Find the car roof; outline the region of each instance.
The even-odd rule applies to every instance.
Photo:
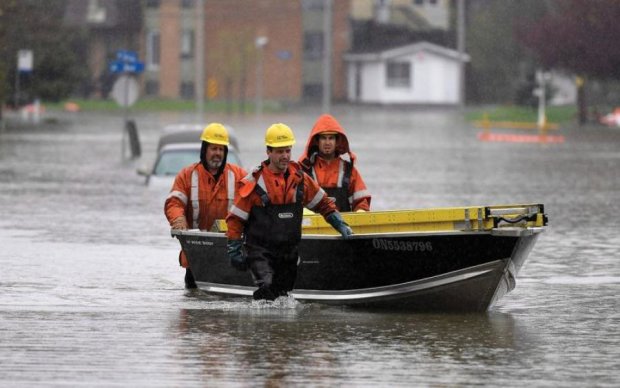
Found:
[[[165,126],[160,137],[157,149],[159,152],[165,145],[176,143],[194,143],[200,145],[200,136],[205,126],[200,124],[174,124]],[[231,145],[238,150],[238,141],[233,128],[227,125],[224,125],[228,132]]]
[[[162,147],[160,151],[176,150],[181,149],[185,149],[198,150],[198,152],[201,148],[201,144],[199,143],[171,143],[163,146]]]

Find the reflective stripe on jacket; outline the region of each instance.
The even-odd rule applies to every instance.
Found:
[[[204,167],[201,163],[196,163],[185,168],[178,173],[170,193],[165,203],[165,213],[169,223],[180,216],[185,216],[191,229],[209,230],[216,219],[224,219],[238,194],[236,189],[240,184],[241,179],[246,175],[246,171],[241,167],[231,164],[227,164],[218,180],[210,173]]]
[[[369,210],[371,197],[361,176],[358,170],[347,161],[340,158],[335,159],[331,161],[327,161],[318,156],[315,156],[310,172],[319,185],[329,193],[336,200],[337,206],[339,211],[364,210]]]
[[[311,210],[326,216],[337,210],[334,204],[327,195],[310,176],[302,172],[300,166],[295,162],[290,162],[287,173],[275,173],[270,170],[265,162],[260,166],[243,179],[243,185],[240,189],[241,195],[236,198],[235,203],[226,219],[228,230],[227,235],[229,239],[240,239],[243,232],[245,223],[249,220],[252,207],[257,206],[263,206],[263,201],[255,188],[257,184],[266,194],[271,204],[277,205],[295,203],[298,184],[303,180],[303,205]]]

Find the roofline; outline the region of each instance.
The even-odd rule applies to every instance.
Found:
[[[427,51],[456,61],[461,60],[467,63],[470,59],[470,56],[466,53],[461,56],[458,51],[434,44],[429,42],[423,41],[382,51],[363,53],[348,53],[344,55],[344,60],[354,62],[364,62],[383,61],[422,51]]]

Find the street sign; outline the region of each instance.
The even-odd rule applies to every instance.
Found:
[[[121,62],[138,62],[138,56],[137,52],[128,50],[118,50],[116,53],[116,59]]]
[[[118,50],[116,53],[116,60],[111,62],[109,66],[110,73],[142,73],[145,68],[144,63],[139,61],[137,52],[128,50]]]
[[[116,81],[113,86],[111,93],[114,100],[122,107],[128,107],[132,105],[137,101],[139,93],[139,87],[138,83],[135,78],[129,75],[125,74],[120,76]]]
[[[130,62],[114,61],[110,63],[109,70],[113,73],[142,73],[145,67],[143,62]]]
[[[18,65],[17,67],[19,72],[31,72],[33,69],[33,51],[31,50],[19,50],[18,53]]]

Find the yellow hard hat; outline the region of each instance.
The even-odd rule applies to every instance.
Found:
[[[292,146],[295,142],[295,138],[291,128],[284,124],[280,123],[277,123],[270,126],[267,130],[265,136],[265,145],[272,147],[281,147]]]
[[[227,146],[229,145],[229,137],[228,132],[222,124],[218,123],[211,123],[205,127],[201,135],[200,139],[209,143]]]

